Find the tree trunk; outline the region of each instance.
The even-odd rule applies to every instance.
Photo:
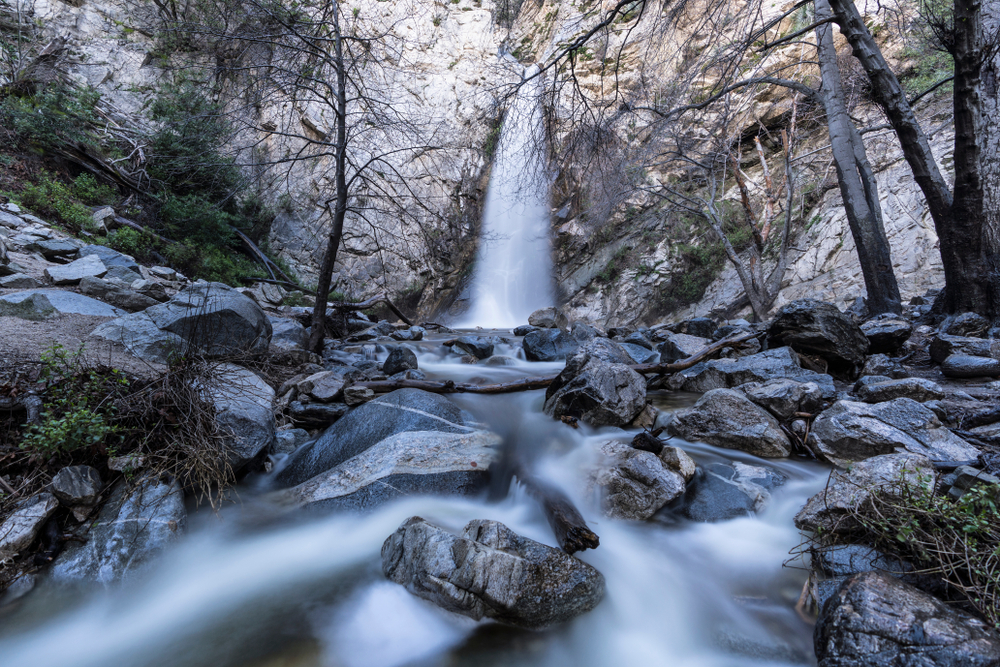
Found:
[[[332,220],[332,226],[323,260],[320,269],[308,349],[321,355],[323,351],[326,322],[327,301],[331,285],[333,271],[342,237],[348,197],[346,175],[347,125],[347,94],[346,90],[347,76],[344,63],[341,33],[339,22],[339,2],[335,2],[333,7],[334,53],[337,80],[336,119],[336,147],[335,166],[336,196]]]
[[[889,244],[883,227],[877,189],[861,137],[850,118],[846,106],[833,38],[833,29],[829,22],[815,28],[822,83],[820,94],[826,112],[832,151],[845,210],[855,244],[867,291],[867,303],[870,314],[901,313],[900,294],[893,270]],[[816,21],[824,20],[832,16],[828,0],[816,0]]]
[[[992,316],[996,317],[1000,308],[996,300],[1000,290],[997,286],[1000,281],[1000,121],[1000,49],[997,43],[1000,39],[1000,2],[986,2],[981,9],[981,23],[979,34],[981,52],[993,56],[982,63],[979,81],[978,99],[980,104],[979,153],[979,170],[983,199],[983,240],[984,268],[988,275],[994,299]]]
[[[946,313],[973,311],[992,318],[997,317],[997,281],[994,273],[988,270],[984,248],[984,226],[982,185],[978,178],[979,156],[978,117],[980,113],[977,91],[980,84],[979,64],[974,52],[982,33],[979,18],[980,0],[955,0],[955,121],[956,131],[955,148],[956,192],[954,198],[935,160],[928,141],[908,102],[906,94],[865,25],[852,0],[829,0],[839,26],[866,72],[889,122],[895,131],[905,158],[926,200],[939,239],[946,284],[941,304]]]

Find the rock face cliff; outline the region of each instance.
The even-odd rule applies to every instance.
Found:
[[[434,3],[357,0],[345,4],[358,22],[377,16],[400,42],[393,79],[398,103],[410,116],[434,119],[436,151],[418,159],[390,158],[386,164],[425,206],[406,218],[364,214],[364,195],[352,200],[361,213],[348,215],[344,242],[334,280],[335,290],[359,299],[386,290],[425,318],[454,316],[466,306],[491,155],[507,100],[524,64],[545,61],[594,24],[598,3],[563,0],[454,0]],[[623,158],[605,173],[563,159],[554,189],[551,233],[557,293],[569,316],[604,325],[650,322],[669,316],[741,314],[741,285],[709,228],[694,217],[669,209],[643,189],[673,176],[636,161],[626,149]],[[176,59],[160,57],[158,35],[150,26],[155,7],[122,0],[86,0],[79,5],[47,0],[35,0],[32,11],[42,39],[68,37],[70,56],[64,64],[72,80],[95,87],[110,107],[139,126],[147,124],[144,113],[160,86],[181,76]],[[847,305],[865,291],[829,157],[823,120],[803,113],[796,161],[798,198],[791,257],[775,307],[806,295]],[[638,90],[656,80],[669,81],[680,66],[673,54],[682,41],[687,49],[702,50],[692,17],[670,17],[676,23],[664,32],[664,15],[651,10],[598,36],[578,53],[576,86],[593,100],[612,106],[620,90]],[[891,134],[882,131],[865,135],[870,157],[877,171],[885,221],[904,300],[941,284],[936,235],[919,192]],[[332,185],[326,164],[319,160],[262,178],[264,196],[278,211],[269,235],[269,247],[307,283],[314,282],[329,226]],[[739,163],[755,197],[764,192],[764,165],[777,174],[782,170],[780,143],[771,133],[788,121],[793,95],[765,86],[743,96],[739,132],[748,139]],[[274,162],[298,147],[281,129],[324,136],[332,126],[329,112],[317,106],[273,103],[256,108],[255,130],[233,140],[237,148],[253,146],[258,164]],[[563,151],[578,131],[572,94],[562,85],[553,93],[546,109],[552,119],[551,153]],[[946,101],[931,99],[917,110],[933,130],[934,148],[947,169],[950,153],[951,123]],[[608,124],[616,140],[629,148],[643,143],[642,128]],[[598,196],[595,178],[635,187],[625,194]],[[735,184],[726,182],[721,200],[738,206],[741,196]],[[861,102],[855,113],[877,126],[877,111]],[[792,63],[803,54],[785,49],[773,57]],[[776,16],[793,5],[787,2],[766,10]],[[691,136],[708,135],[706,128],[692,126]],[[757,155],[751,136],[764,137]],[[618,61],[612,76],[607,65]]]

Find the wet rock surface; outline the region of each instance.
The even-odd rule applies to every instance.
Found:
[[[410,592],[443,608],[475,619],[490,618],[505,624],[531,629],[540,629],[570,620],[595,608],[604,597],[604,577],[591,566],[562,552],[518,535],[499,522],[486,520],[471,521],[457,536],[418,517],[411,517],[382,546],[382,569],[388,579],[405,586]]]
[[[821,529],[829,534],[842,530],[848,530],[855,525],[849,514],[869,497],[874,488],[891,488],[895,485],[901,484],[932,489],[935,476],[931,461],[924,456],[910,453],[877,456],[853,465],[846,471],[834,471],[826,488],[810,498],[802,509],[795,515],[795,525],[801,529],[811,531]]]
[[[566,416],[580,419],[595,426],[603,425],[622,426],[630,423],[645,407],[646,386],[643,377],[627,366],[632,360],[619,345],[607,339],[596,339],[584,346],[568,360],[566,366],[546,391],[544,412],[557,418]]]
[[[694,472],[694,464],[684,452],[675,448],[664,448],[665,456],[659,456],[650,452],[638,450],[629,445],[614,440],[601,445],[602,464],[592,475],[592,483],[601,490],[602,503],[605,513],[612,518],[627,520],[646,520],[667,504],[682,495],[685,489],[685,478],[681,470]]]
[[[743,393],[728,389],[714,389],[704,394],[691,409],[678,411],[668,426],[668,432],[672,435],[694,442],[701,441],[717,446],[743,451],[763,457],[787,457],[791,450],[791,444],[774,417],[748,399]]]
[[[965,461],[979,457],[979,450],[944,427],[935,413],[923,405],[909,398],[899,398],[880,403],[872,404],[840,400],[814,420],[809,442],[836,465],[844,467],[854,462],[893,452],[901,449],[939,461]]]
[[[1000,664],[1000,637],[984,622],[951,607],[931,596],[883,572],[866,572],[849,578],[824,605],[815,629],[814,640],[819,667],[883,667],[887,665],[903,667],[984,667]]]
[[[770,347],[789,346],[801,353],[819,356],[829,364],[832,373],[853,377],[863,364],[870,345],[867,337],[851,318],[831,304],[810,299],[804,299],[787,304],[777,312],[768,329],[767,340]]]
[[[676,516],[699,522],[718,522],[746,516],[763,509],[771,497],[770,491],[786,482],[786,477],[766,467],[734,462],[729,464],[713,463],[699,469],[690,481],[686,492],[681,501],[658,513],[657,519],[669,520]]]
[[[153,480],[143,480],[133,487],[124,483],[118,483],[94,524],[83,528],[82,541],[71,541],[53,565],[49,575],[54,581],[65,583],[112,585],[136,573],[157,553],[173,542],[182,534],[186,521],[183,492],[177,483],[168,484]]]

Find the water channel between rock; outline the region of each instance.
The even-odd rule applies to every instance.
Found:
[[[701,465],[735,461],[765,466],[788,478],[760,513],[713,523],[658,520],[642,523],[617,521],[603,516],[584,480],[600,444],[611,439],[629,440],[637,432],[611,428],[571,428],[542,414],[543,390],[495,396],[455,395],[449,397],[503,437],[506,444],[532,453],[536,473],[567,492],[602,539],[598,549],[575,554],[605,575],[607,592],[601,605],[570,623],[540,632],[523,631],[461,617],[439,609],[385,579],[379,566],[382,543],[407,517],[420,516],[455,532],[472,519],[497,519],[524,536],[552,546],[555,541],[540,509],[515,482],[510,489],[491,489],[491,499],[409,497],[389,503],[362,517],[350,513],[278,515],[258,498],[268,479],[248,480],[218,518],[204,507],[191,520],[189,534],[144,573],[121,588],[71,599],[41,594],[0,629],[0,662],[6,667],[226,667],[230,666],[365,667],[497,665],[662,666],[814,665],[810,626],[794,611],[807,571],[783,565],[802,538],[791,517],[826,482],[826,467],[789,460],[767,460],[702,444],[674,441]],[[420,367],[430,378],[492,382],[557,372],[563,362],[535,363],[519,359],[504,367],[463,364],[440,345],[442,335],[418,343]],[[697,396],[690,394],[651,395],[661,411],[689,406]],[[496,351],[516,358],[520,343]]]

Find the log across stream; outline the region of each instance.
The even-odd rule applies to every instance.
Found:
[[[807,572],[782,566],[801,539],[791,517],[826,480],[825,467],[786,460],[763,461],[742,453],[673,440],[703,466],[734,461],[770,467],[787,479],[760,514],[716,523],[656,520],[637,524],[605,518],[586,483],[600,444],[610,439],[632,440],[638,430],[571,428],[542,414],[542,389],[500,394],[451,393],[447,396],[514,447],[516,465],[481,499],[405,497],[366,514],[276,515],[256,497],[262,479],[247,480],[239,491],[239,501],[223,508],[220,519],[207,510],[190,517],[187,534],[120,588],[92,592],[83,597],[39,596],[0,624],[0,653],[4,667],[209,667],[249,666],[362,667],[517,665],[607,667],[622,665],[681,666],[812,665],[811,628],[793,611]],[[605,575],[607,595],[595,610],[561,626],[537,634],[469,620],[437,608],[383,578],[379,565],[381,544],[406,518],[418,515],[456,532],[472,519],[495,519],[528,538],[555,546],[567,540],[589,542],[589,535],[568,530],[557,538],[549,519],[573,507],[600,538],[600,546],[574,554]],[[466,365],[431,339],[418,345],[420,366],[431,381],[465,384],[500,384],[521,378],[555,376],[563,364],[516,361],[509,367]],[[653,394],[653,400],[662,411],[690,406],[695,395]],[[516,347],[496,352],[516,356]]]

